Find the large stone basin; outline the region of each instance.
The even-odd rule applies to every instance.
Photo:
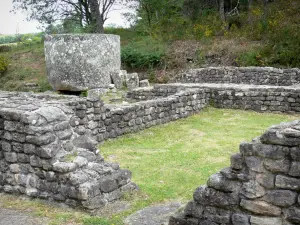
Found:
[[[121,65],[120,52],[120,37],[116,35],[100,34],[64,34],[60,35],[50,35],[45,37],[45,52],[47,72],[48,80],[55,91],[82,91],[94,88],[106,88],[111,82],[111,75],[114,73],[119,73]]]

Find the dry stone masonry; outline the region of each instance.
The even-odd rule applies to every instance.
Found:
[[[300,83],[300,69],[280,69],[269,67],[207,67],[209,68],[193,69],[189,70],[185,72],[176,78],[175,81],[179,83],[228,83],[243,84],[262,85],[289,86],[294,85]]]
[[[0,99],[0,189],[6,193],[23,194],[28,196],[54,200],[63,202],[73,207],[80,207],[88,209],[93,209],[101,207],[109,202],[119,199],[125,191],[133,190],[137,187],[130,182],[131,171],[119,169],[118,164],[105,162],[97,149],[97,142],[87,134],[81,135],[75,128],[83,122],[75,114],[74,109],[80,109],[85,106],[87,111],[94,111],[95,115],[101,112],[102,101],[83,100],[77,98],[55,95],[36,95],[28,93],[16,93],[0,92]]]
[[[175,93],[189,89],[192,90],[203,90],[205,93],[205,104],[209,104],[218,108],[226,108],[239,109],[252,110],[260,112],[273,112],[296,113],[300,112],[300,86],[277,86],[234,84],[215,84],[209,83],[195,84],[187,83],[183,84],[179,83],[173,83],[175,84],[156,85],[146,88],[139,88],[127,93],[127,97],[138,101],[143,101],[153,99],[157,99],[175,94]]]
[[[115,105],[103,103],[98,96],[105,90],[99,89],[91,90],[87,98],[56,95],[0,92],[0,190],[8,193],[23,194],[34,197],[49,199],[63,202],[71,206],[92,209],[100,208],[109,202],[119,199],[124,192],[137,189],[130,180],[132,172],[119,168],[118,164],[105,162],[97,148],[97,144],[105,140],[189,116],[200,111],[206,106],[211,105],[222,108],[247,109],[263,112],[277,112],[296,113],[300,112],[299,69],[282,70],[271,68],[207,68],[187,72],[178,78],[185,83],[172,83],[150,87],[147,81],[139,81],[137,74],[129,74],[125,71],[120,71],[111,76],[115,85],[121,88],[126,83],[130,90],[126,95],[130,103]],[[300,223],[300,212],[298,194],[300,187],[300,158],[297,152],[300,145],[300,122],[295,122],[273,127],[261,137],[250,143],[241,144],[241,153],[233,156],[231,167],[211,176],[206,186],[198,188],[194,195],[194,200],[188,204],[183,215],[170,218],[170,224],[198,225],[207,224],[252,224],[275,224],[284,225]],[[67,40],[67,36],[58,37]],[[79,35],[78,38],[86,38]]]
[[[240,153],[236,154],[231,157],[231,166],[213,175],[208,179],[207,184],[196,189],[193,196],[193,200],[188,203],[181,215],[177,215],[170,218],[169,225],[217,225],[221,224],[242,225],[288,225],[300,223],[300,194],[300,121],[295,121],[290,123],[283,123],[277,126],[272,127],[260,137],[255,139],[249,143],[242,143],[240,146]]]

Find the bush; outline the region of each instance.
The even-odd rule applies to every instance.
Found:
[[[236,60],[237,64],[240,66],[264,66],[261,64],[263,64],[261,60],[261,56],[259,52],[254,50],[253,50],[242,53]]]
[[[129,43],[129,44],[122,48],[121,55],[122,63],[125,67],[133,69],[147,69],[157,67],[163,64],[163,57],[164,59],[166,49],[164,44],[158,41],[151,38],[145,38],[141,40]]]
[[[269,60],[269,64],[274,64],[289,67],[300,67],[300,37],[299,26],[296,30],[296,28],[292,28],[288,29],[288,28],[282,30],[273,35],[271,35],[270,40],[268,47],[273,49],[273,53],[270,58]]]
[[[12,47],[11,49],[11,46],[7,45],[0,45],[0,52],[7,52],[11,51]]]
[[[8,64],[8,59],[6,57],[2,56],[0,56],[0,74],[2,74],[7,70],[9,63]]]

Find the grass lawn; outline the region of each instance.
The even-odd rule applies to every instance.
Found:
[[[199,114],[167,124],[158,126],[133,134],[129,134],[113,140],[106,141],[100,148],[106,160],[119,162],[121,167],[130,169],[133,173],[133,181],[140,187],[140,192],[131,196],[125,196],[124,199],[130,202],[132,206],[130,210],[107,218],[94,217],[82,212],[70,211],[48,205],[37,200],[31,201],[21,199],[17,197],[5,195],[0,196],[0,202],[3,207],[29,211],[34,215],[48,217],[51,224],[82,224],[121,225],[124,217],[147,206],[173,200],[185,202],[192,199],[193,191],[199,186],[205,183],[210,175],[229,165],[230,155],[239,151],[238,147],[240,142],[249,141],[253,138],[262,134],[271,125],[298,119],[300,115],[272,114],[261,114],[249,111],[207,108]]]
[[[30,47],[21,46],[13,47],[12,51],[1,53],[0,52],[0,56],[4,56],[9,60],[9,64],[8,69],[4,74],[0,76],[0,90],[11,91],[27,91],[31,90],[25,85],[28,83],[34,83],[39,85],[36,91],[41,92],[53,89],[49,85],[46,75],[46,68],[44,56],[44,47],[41,43]]]
[[[291,121],[297,119],[297,115],[272,114],[262,114],[250,111],[207,108],[200,113],[191,117],[167,124],[154,127],[135,134],[129,134],[114,140],[106,141],[101,150],[106,160],[119,162],[122,168],[127,168],[133,172],[133,176],[132,180],[140,187],[142,193],[148,196],[146,204],[168,201],[173,200],[186,201],[192,198],[193,191],[199,186],[206,183],[209,176],[223,168],[230,166],[230,156],[239,151],[239,144],[244,141],[250,141],[255,137],[259,136],[271,125],[286,121]]]

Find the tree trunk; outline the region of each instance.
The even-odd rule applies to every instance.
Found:
[[[263,19],[264,23],[267,23],[268,10],[267,7],[268,0],[263,0]]]
[[[96,33],[104,33],[104,19],[102,17],[100,12],[98,0],[89,0],[91,14],[92,16],[92,20],[93,32]]]
[[[224,21],[226,20],[225,15],[225,5],[224,0],[219,0],[219,12],[221,20]]]
[[[79,16],[80,18],[79,19],[80,27],[83,28],[83,9],[81,1],[80,0],[78,1],[79,7]]]
[[[248,24],[252,26],[252,17],[251,12],[252,14],[251,9],[252,11],[253,0],[248,0]]]

